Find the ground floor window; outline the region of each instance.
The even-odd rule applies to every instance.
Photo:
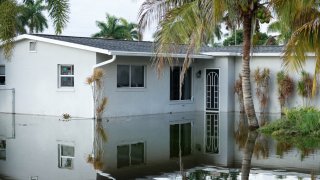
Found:
[[[170,72],[170,100],[191,100],[191,87],[192,79],[191,72],[191,68],[190,68],[186,71],[184,79],[182,85],[182,90],[181,99],[180,96],[179,90],[180,82],[180,75],[182,68],[183,67],[172,67],[171,71]]]
[[[59,163],[58,166],[59,168],[72,169],[73,169],[74,165],[74,161],[75,151],[74,147],[69,145],[64,145],[60,144],[59,143],[58,148]]]
[[[5,67],[4,65],[0,65],[0,85],[5,85],[6,84],[6,80]]]
[[[61,87],[74,87],[74,65],[58,65],[58,72],[59,70],[58,77],[58,82],[59,82],[58,86]]]
[[[181,154],[182,156],[186,156],[191,154],[191,123],[187,123],[183,124],[176,124],[170,125],[170,158],[177,157],[179,157],[179,153],[181,149]]]
[[[118,168],[125,167],[133,165],[137,165],[144,164],[145,160],[145,144],[141,142],[137,143],[131,144],[129,144],[117,146],[117,166]]]
[[[136,88],[141,87],[145,87],[145,67],[142,65],[117,65],[117,86],[118,88],[125,87]]]

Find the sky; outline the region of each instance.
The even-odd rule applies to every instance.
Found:
[[[130,22],[137,23],[138,14],[140,6],[144,0],[70,0],[70,18],[66,28],[61,35],[79,36],[83,36],[87,37],[99,31],[99,29],[96,25],[96,21],[105,21],[106,13],[108,13],[117,17],[122,17],[126,19]],[[145,33],[143,40],[152,40],[152,30],[150,30]],[[48,30],[44,31],[44,33],[49,34],[54,34],[54,28],[53,30],[51,21],[50,20],[50,26]]]
[[[99,29],[96,25],[96,21],[105,21],[106,13],[108,13],[117,17],[121,17],[126,19],[130,22],[137,23],[139,9],[141,5],[144,0],[69,0],[70,4],[70,18],[66,28],[61,35],[90,37],[93,34],[99,31]],[[152,27],[144,33],[143,40],[146,41],[152,41],[152,35],[156,27]],[[42,33],[49,34],[54,34],[54,29],[52,28],[52,24],[49,19],[49,28]],[[267,25],[263,24],[261,27],[261,31],[265,33]],[[225,30],[222,32],[227,33]]]

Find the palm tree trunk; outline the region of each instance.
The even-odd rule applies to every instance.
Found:
[[[253,130],[254,131],[249,130],[247,140],[245,146],[244,153],[242,161],[241,174],[241,180],[247,180],[249,179],[249,175],[251,167],[251,162],[253,151],[254,151],[255,143],[256,140],[258,135],[257,131]]]
[[[251,34],[252,28],[252,13],[249,9],[247,13],[244,17],[243,26],[244,33],[243,31],[243,39],[244,37],[243,45],[242,70],[242,82],[243,94],[245,111],[248,119],[249,129],[254,129],[259,128],[259,126],[255,112],[252,96],[251,88],[250,75],[250,52],[251,46],[252,32]]]

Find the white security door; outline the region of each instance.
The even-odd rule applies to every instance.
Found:
[[[219,111],[219,69],[207,69],[206,72],[206,111]]]

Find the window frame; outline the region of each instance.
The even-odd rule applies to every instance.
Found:
[[[146,65],[136,64],[117,64],[117,76],[118,76],[118,67],[121,66],[129,66],[129,85],[127,86],[123,86],[119,87],[118,84],[118,77],[117,77],[116,82],[116,87],[119,89],[145,89],[146,87],[146,71],[147,67]],[[143,67],[143,87],[136,87],[132,86],[131,82],[133,81],[131,80],[132,74],[132,66],[136,66]]]
[[[191,79],[190,86],[190,99],[181,99],[179,96],[179,99],[173,100],[171,98],[171,73],[173,72],[173,68],[180,68],[179,76],[183,67],[181,66],[172,66],[171,68],[170,66],[169,82],[169,98],[170,102],[174,103],[175,102],[192,102],[193,100],[193,80],[194,82],[193,77],[193,67],[190,66],[187,70],[187,71],[190,70],[190,81]],[[179,85],[180,83],[180,77],[179,79]],[[184,79],[185,81],[185,78]]]
[[[58,88],[69,89],[73,89],[75,86],[75,73],[74,64],[58,64]],[[62,86],[61,83],[62,82],[61,79],[63,77],[72,77],[73,79],[73,86]],[[62,75],[61,72],[61,68],[64,66],[71,66],[72,68],[72,73],[74,74],[70,75]]]
[[[0,64],[0,67],[4,67],[4,73],[2,76],[0,73],[0,77],[4,77],[4,84],[0,84],[0,88],[2,86],[6,86],[6,66],[2,64]]]
[[[29,52],[35,53],[36,51],[37,53],[37,41],[29,41],[29,45],[28,43],[29,47]],[[34,42],[34,50],[31,49],[31,44],[33,44]]]
[[[75,153],[75,147],[74,145],[62,144],[58,144],[58,168],[63,169],[70,169],[70,170],[74,169],[74,165]],[[62,147],[65,146],[72,147],[73,149],[73,154],[74,152],[73,156],[63,156],[62,153]],[[71,167],[65,167],[61,164],[63,163],[63,159],[71,159]]]
[[[117,145],[117,167],[118,169],[121,168],[136,166],[145,165],[146,163],[146,142],[142,141],[138,141],[136,142],[126,143]],[[132,164],[132,155],[131,157],[132,151],[132,145],[141,144],[139,143],[143,144],[143,162],[139,164]],[[122,147],[120,146],[128,146],[129,148],[128,156],[129,164],[128,166],[123,166],[119,167],[118,162],[118,147]]]
[[[6,151],[7,143],[5,139],[0,139],[0,143],[4,142],[3,145],[4,143],[4,147],[1,147],[0,150],[3,154],[4,152],[4,157],[0,157],[0,160],[6,161]]]

